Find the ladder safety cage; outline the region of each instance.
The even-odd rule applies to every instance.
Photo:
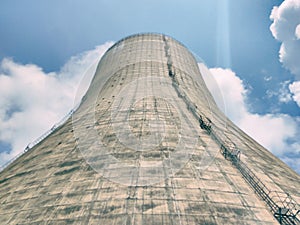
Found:
[[[269,207],[272,213],[277,220],[280,224],[291,225],[300,225],[300,206],[288,193],[269,190],[266,186],[252,171],[245,163],[240,160],[241,152],[239,148],[231,141],[228,136],[224,142],[221,138],[220,139],[214,129],[212,129],[211,122],[208,123],[202,119],[202,116],[199,116],[200,127],[205,130],[210,134],[215,141],[220,145],[220,149],[222,154],[224,158],[230,160],[234,166],[238,169],[244,178],[254,190],[257,194]]]

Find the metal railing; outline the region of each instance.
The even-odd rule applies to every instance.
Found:
[[[52,128],[47,131],[40,136],[36,139],[28,144],[23,151],[22,151],[0,167],[0,172],[4,170],[7,167],[13,162],[25,153],[29,151],[34,147],[41,142],[47,137],[55,131],[67,121],[73,114],[78,108],[80,104],[77,104],[73,109],[58,122],[53,125]]]
[[[219,145],[221,152],[225,159],[230,160],[235,167],[237,168],[249,185],[253,188],[255,192],[267,205],[274,216],[280,224],[291,225],[300,225],[300,220],[299,216],[300,214],[300,206],[288,193],[275,191],[271,191],[254,173],[245,163],[240,160],[240,156],[241,152],[231,140],[227,137],[225,142],[220,139],[212,127],[211,122],[207,122],[203,120],[201,116],[199,116],[200,127],[208,132]]]

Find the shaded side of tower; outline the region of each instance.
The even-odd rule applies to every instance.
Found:
[[[232,143],[242,152],[240,159],[268,189],[278,193],[288,193],[296,202],[300,202],[300,191],[299,175],[248,136],[227,119],[217,107],[202,78],[195,59],[183,45],[168,36],[156,34],[142,34],[126,38],[117,43],[104,55],[99,64],[93,81],[79,108],[71,118],[43,141],[15,161],[0,173],[0,224],[65,224],[69,223],[84,224],[278,224],[267,204],[254,190],[233,163],[221,154],[220,144],[213,135],[200,127],[198,116],[211,124],[215,133],[223,143]]]

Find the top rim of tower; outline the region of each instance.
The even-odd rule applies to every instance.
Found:
[[[105,53],[105,54],[109,52],[113,49],[119,45],[123,42],[129,39],[132,39],[138,37],[145,36],[162,37],[160,38],[166,37],[172,40],[183,47],[194,57],[195,61],[199,63],[203,63],[206,65],[205,61],[198,55],[188,47],[184,44],[173,37],[169,35],[163,33],[155,32],[140,32],[142,33],[137,33],[129,35],[121,39],[115,43],[109,48],[107,50]]]
[[[108,52],[115,47],[124,41],[129,39],[134,38],[141,36],[150,36],[163,37],[167,37],[173,40],[185,48],[189,51],[194,55],[188,47],[186,46],[181,42],[169,35],[163,33],[153,32],[144,32],[140,33],[132,34],[121,39],[111,46],[107,51]]]

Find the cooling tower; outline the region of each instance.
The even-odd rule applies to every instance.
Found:
[[[206,86],[196,60],[185,46],[168,36],[160,34],[138,34],[120,40],[107,51],[99,63],[93,79],[79,106],[63,124],[53,129],[46,137],[7,166],[0,174],[0,224],[145,224],[299,224],[300,176],[232,123],[218,108]]]

